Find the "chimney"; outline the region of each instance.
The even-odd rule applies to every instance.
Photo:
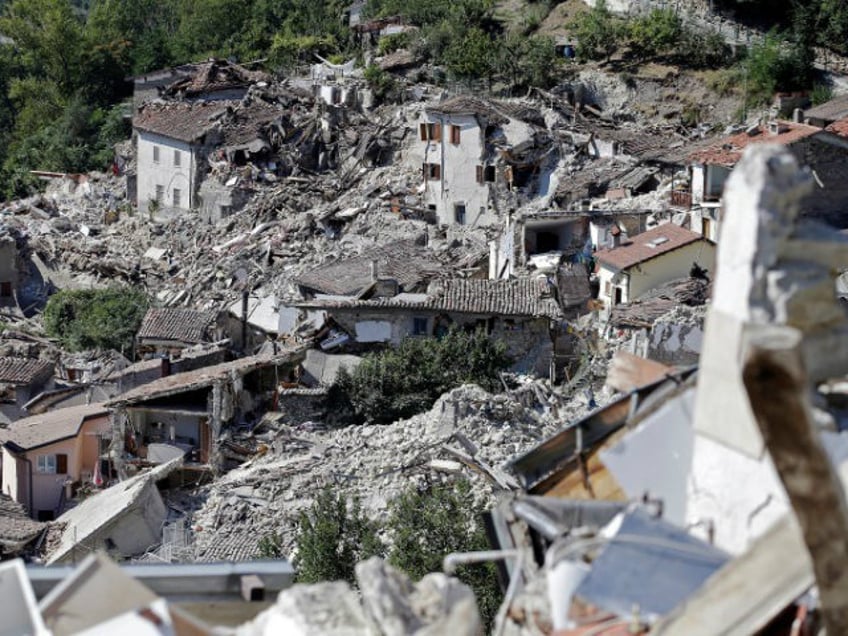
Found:
[[[610,232],[610,239],[612,248],[618,248],[621,244],[621,235],[622,233],[620,228],[616,223],[612,228]]]

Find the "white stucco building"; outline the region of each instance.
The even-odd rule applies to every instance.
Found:
[[[231,102],[219,101],[191,103],[153,103],[145,105],[134,118],[134,128],[137,135],[137,206],[143,213],[151,208],[151,201],[157,210],[189,210],[196,207],[200,176],[204,173],[208,149],[213,146],[214,126],[217,118],[224,113]]]
[[[425,108],[416,124],[414,141],[406,154],[411,165],[422,171],[424,203],[435,213],[438,223],[478,226],[489,226],[500,223],[500,218],[492,203],[492,190],[497,182],[509,188],[523,186],[521,168],[512,165],[509,159],[503,160],[515,146],[532,139],[535,127],[516,114],[520,109],[511,104],[490,102],[464,95],[460,95]]]
[[[599,297],[608,307],[633,301],[652,289],[679,278],[686,278],[695,264],[714,276],[716,252],[715,243],[694,232],[668,222],[624,241],[619,246],[598,251],[595,255],[600,286]]]

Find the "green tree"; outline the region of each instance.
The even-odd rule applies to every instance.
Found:
[[[44,329],[49,336],[59,339],[65,348],[75,351],[97,348],[101,349],[112,348],[127,354],[131,351],[134,337],[150,303],[144,293],[133,288],[117,286],[103,289],[91,290],[61,291],[50,297],[43,315]]]
[[[440,338],[406,338],[398,347],[369,355],[351,372],[343,369],[330,389],[330,396],[340,411],[347,406],[352,412],[354,420],[387,423],[411,416],[430,408],[437,398],[451,389],[466,383],[475,383],[489,390],[496,390],[499,386],[499,373],[511,363],[503,342],[490,340],[482,329],[470,334],[455,328]]]
[[[343,580],[355,585],[355,563],[373,556],[383,556],[385,549],[377,534],[376,526],[364,516],[356,498],[349,504],[342,495],[334,493],[332,489],[326,487],[318,496],[309,512],[301,514],[297,539],[297,581],[303,583]]]
[[[577,38],[579,55],[588,59],[603,59],[609,61],[613,53],[620,47],[624,33],[623,22],[613,15],[608,8],[605,0],[597,0],[596,4],[590,10],[578,15],[572,23],[573,34]]]
[[[0,32],[12,36],[21,62],[27,73],[36,77],[42,77],[55,84],[63,95],[70,96],[78,86],[81,55],[83,51],[82,24],[67,0],[13,0],[6,7],[0,22]]]
[[[672,52],[678,46],[683,32],[682,23],[673,9],[653,9],[649,14],[630,21],[627,26],[627,34],[629,42],[629,48],[642,60]]]
[[[442,560],[450,553],[488,550],[489,546],[481,523],[482,507],[474,501],[469,483],[463,480],[452,484],[433,485],[423,490],[409,489],[391,502],[387,531],[393,541],[388,562],[406,572],[412,579],[419,579],[428,573],[442,571]],[[493,563],[485,563],[458,567],[457,577],[473,589],[481,615],[485,623],[490,625],[495,616],[502,597]]]

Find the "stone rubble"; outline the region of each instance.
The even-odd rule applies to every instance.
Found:
[[[294,548],[298,515],[310,508],[313,498],[329,484],[348,497],[358,497],[366,515],[377,520],[386,515],[389,502],[407,488],[456,478],[457,471],[470,480],[476,497],[490,503],[495,493],[511,486],[510,478],[499,466],[589,410],[589,401],[582,391],[570,401],[543,381],[528,381],[507,394],[491,394],[474,385],[460,387],[442,396],[430,411],[390,425],[367,425],[330,429],[314,422],[280,426],[264,456],[251,460],[204,489],[205,503],[193,516],[196,560],[248,558],[258,555],[258,540],[278,533],[284,554],[290,554]]]

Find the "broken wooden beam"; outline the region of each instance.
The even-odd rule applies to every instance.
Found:
[[[800,331],[791,327],[765,327],[752,334],[745,358],[743,380],[754,416],[798,520],[811,558],[821,600],[823,621],[828,634],[848,634],[848,513],[843,486],[824,448],[812,417],[808,383],[801,350],[802,336]]]

